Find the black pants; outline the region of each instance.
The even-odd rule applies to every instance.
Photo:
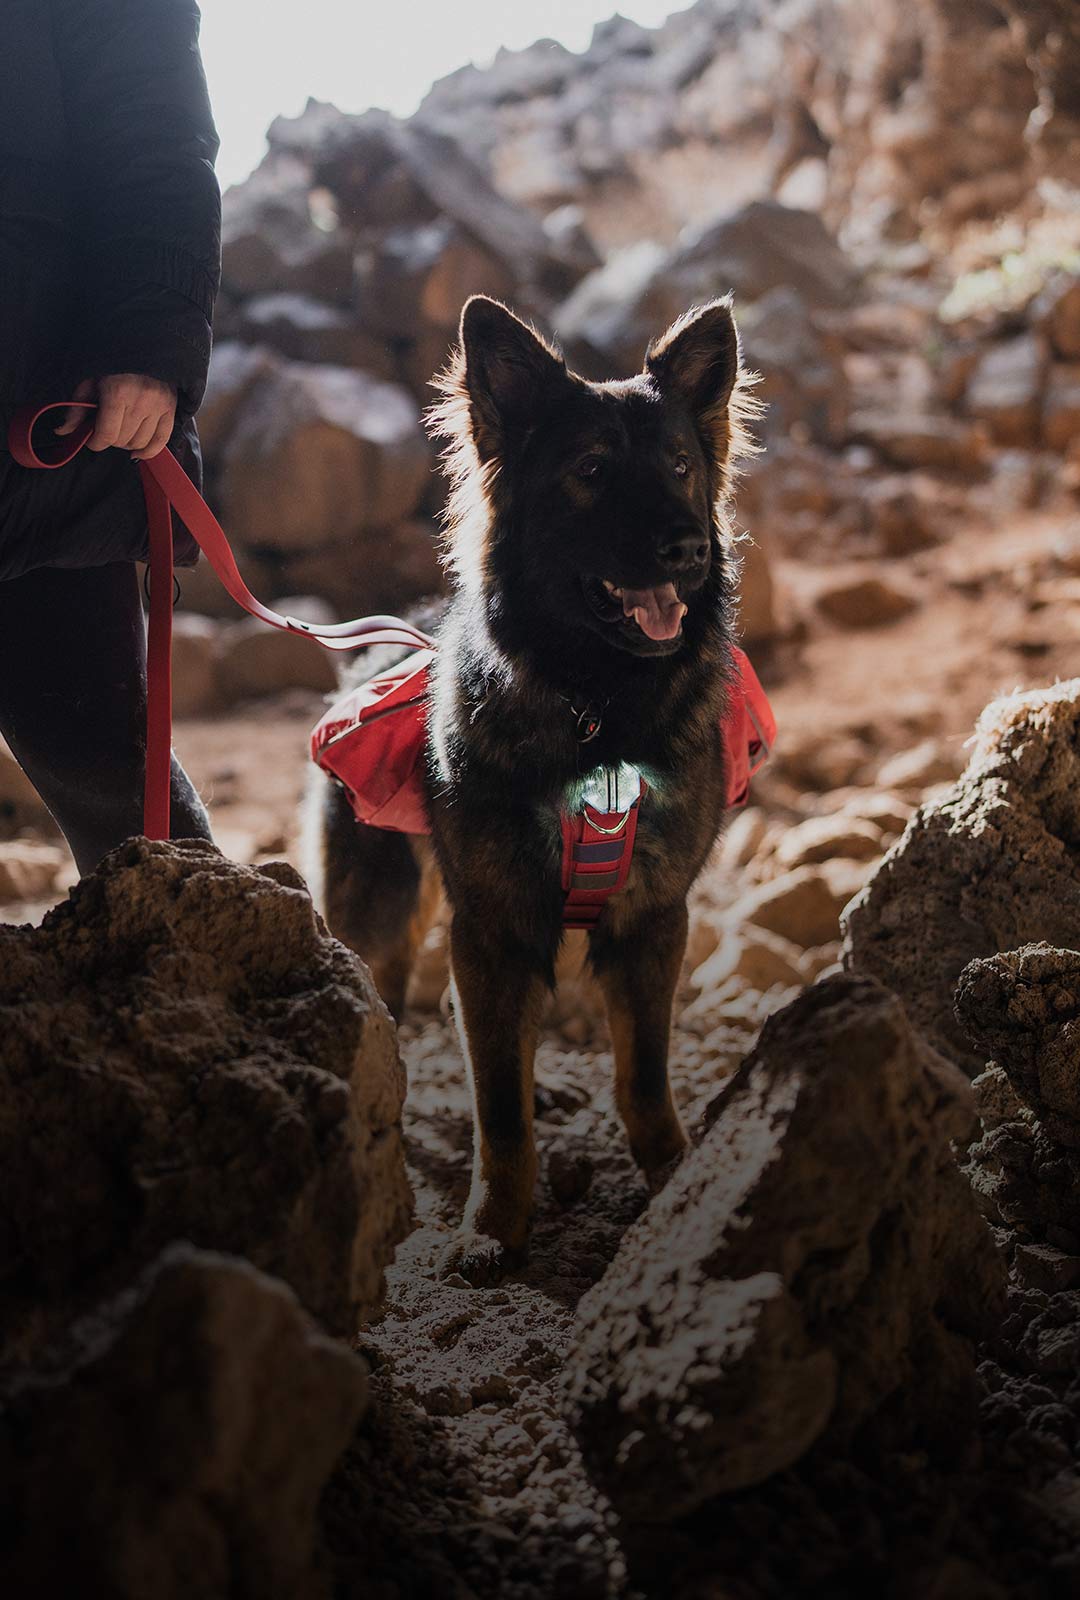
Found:
[[[0,584],[0,731],[67,839],[81,873],[91,871],[109,850],[141,831],[145,757],[146,645],[138,572],[134,564],[120,563],[79,570],[43,568]],[[174,756],[172,764],[172,836],[210,838],[208,816],[193,787]]]

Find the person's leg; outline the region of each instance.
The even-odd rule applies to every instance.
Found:
[[[43,569],[0,584],[0,731],[65,835],[81,872],[91,871],[109,850],[141,831],[145,749],[146,643],[138,573],[133,563],[80,570]],[[175,756],[172,767],[172,836],[210,838],[208,815]]]

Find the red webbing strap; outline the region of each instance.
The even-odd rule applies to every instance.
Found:
[[[341,650],[385,644],[423,650],[432,646],[431,638],[400,618],[378,615],[334,625],[313,625],[278,613],[256,599],[243,581],[225,533],[175,456],[167,448],[152,460],[139,463],[149,523],[151,596],[148,638],[148,699],[144,832],[148,838],[168,838],[171,767],[171,623],[173,596],[172,510],[179,515],[232,599],[245,611],[272,627],[309,636],[328,649]],[[93,402],[54,402],[18,411],[9,425],[8,445],[13,459],[22,467],[51,470],[70,463],[94,432],[91,415],[97,408]],[[41,455],[33,441],[34,428],[50,411],[85,410],[89,416],[69,435],[51,439],[48,455]]]
[[[609,899],[625,886],[632,862],[640,802],[646,791],[643,783],[640,795],[626,813],[595,814],[587,808],[576,814],[563,813],[561,817],[563,848],[561,883],[564,892],[563,925],[568,928],[589,929],[594,928]]]

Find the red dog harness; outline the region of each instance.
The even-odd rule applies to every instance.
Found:
[[[424,651],[352,689],[332,706],[316,726],[311,737],[312,760],[344,785],[357,820],[371,826],[412,834],[430,833],[423,782],[428,710],[428,689],[434,650]],[[646,791],[644,784],[631,784],[634,793],[620,796],[623,775],[606,774],[599,780],[608,793],[602,810],[595,794],[587,792],[579,807],[561,811],[564,925],[592,928],[610,897],[624,887],[631,864],[640,804]],[[771,707],[746,653],[732,647],[735,676],[721,728],[725,758],[727,806],[736,807],[746,803],[750,779],[768,757],[777,729]]]
[[[428,672],[434,658],[434,640],[408,623],[393,616],[375,616],[319,627],[275,612],[251,594],[241,576],[224,530],[169,449],[138,465],[148,513],[150,561],[144,833],[149,839],[169,838],[172,739],[171,644],[173,589],[172,515],[175,511],[200,546],[229,595],[246,612],[273,627],[306,635],[333,651],[390,643],[417,652],[399,666],[346,694],[321,720],[312,734],[312,759],[344,784],[359,822],[419,835],[430,831],[420,769],[426,738]],[[638,812],[646,788],[642,785],[623,809],[616,791],[613,809],[601,813],[586,799],[579,810],[562,814],[564,921],[570,927],[593,927],[609,897],[624,886],[631,864]],[[750,777],[766,759],[775,736],[775,718],[747,656],[735,648],[733,655],[738,677],[721,730],[725,746],[728,806],[745,804]],[[95,403],[56,402],[19,411],[10,423],[8,441],[12,457],[22,467],[49,470],[66,466],[91,438]],[[49,414],[73,408],[87,412],[87,420],[62,441],[53,436],[44,456],[34,443],[34,427]]]

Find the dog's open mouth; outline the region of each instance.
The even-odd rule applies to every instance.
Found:
[[[679,637],[687,607],[673,582],[646,588],[619,586],[608,580],[591,583],[587,590],[592,606],[603,620],[637,630],[656,643],[671,642]]]

